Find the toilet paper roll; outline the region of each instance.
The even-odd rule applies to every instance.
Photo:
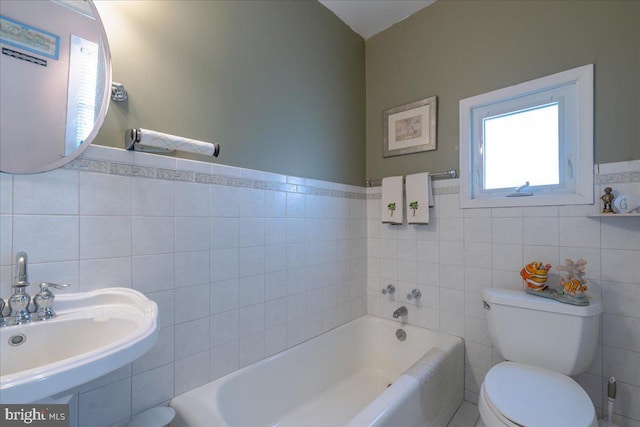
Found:
[[[139,128],[137,129],[129,129],[127,132],[128,141],[127,142],[127,149],[138,149],[142,151],[169,151],[178,150],[217,157],[220,149],[219,144],[206,142],[187,138],[163,133],[146,129]],[[149,146],[153,150],[148,150]]]

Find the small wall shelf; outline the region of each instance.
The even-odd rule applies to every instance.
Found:
[[[612,214],[610,213],[608,214],[602,213],[600,214],[591,214],[587,215],[587,217],[594,218],[612,218],[633,217],[640,217],[640,213],[629,213],[625,214],[617,213]]]

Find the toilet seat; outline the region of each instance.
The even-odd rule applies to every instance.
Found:
[[[488,372],[482,385],[479,402],[480,412],[486,425],[531,426],[564,426],[587,427],[598,425],[594,407],[586,392],[571,378],[556,372],[534,366],[511,362],[504,362],[495,366]]]

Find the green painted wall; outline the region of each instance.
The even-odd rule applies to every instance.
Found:
[[[438,172],[459,167],[458,152],[459,141],[458,120],[459,100],[589,63],[595,63],[595,158],[598,163],[640,159],[640,1],[460,1],[441,0],[398,24],[366,41],[366,90],[367,104],[366,135],[367,139],[366,176],[372,178],[426,171]],[[439,103],[438,128],[438,147],[436,151],[386,158],[382,158],[382,112],[387,109],[437,94]]]
[[[165,0],[161,1],[96,1],[103,19],[111,47],[114,81],[125,83],[130,99],[122,104],[111,102],[107,119],[95,143],[123,148],[125,128],[140,127],[221,144],[221,156],[213,162],[229,165],[318,179],[361,185],[364,179],[365,131],[364,41],[318,1],[204,1]],[[188,154],[182,156],[203,161],[203,157]]]

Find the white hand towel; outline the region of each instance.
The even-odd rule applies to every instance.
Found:
[[[395,176],[393,177],[387,177],[382,179],[381,215],[382,223],[399,224],[403,224],[403,209],[404,205],[403,200],[403,176]]]
[[[409,224],[429,224],[429,207],[433,205],[433,200],[431,178],[428,172],[422,173],[407,175],[406,180],[406,200],[407,218]]]

